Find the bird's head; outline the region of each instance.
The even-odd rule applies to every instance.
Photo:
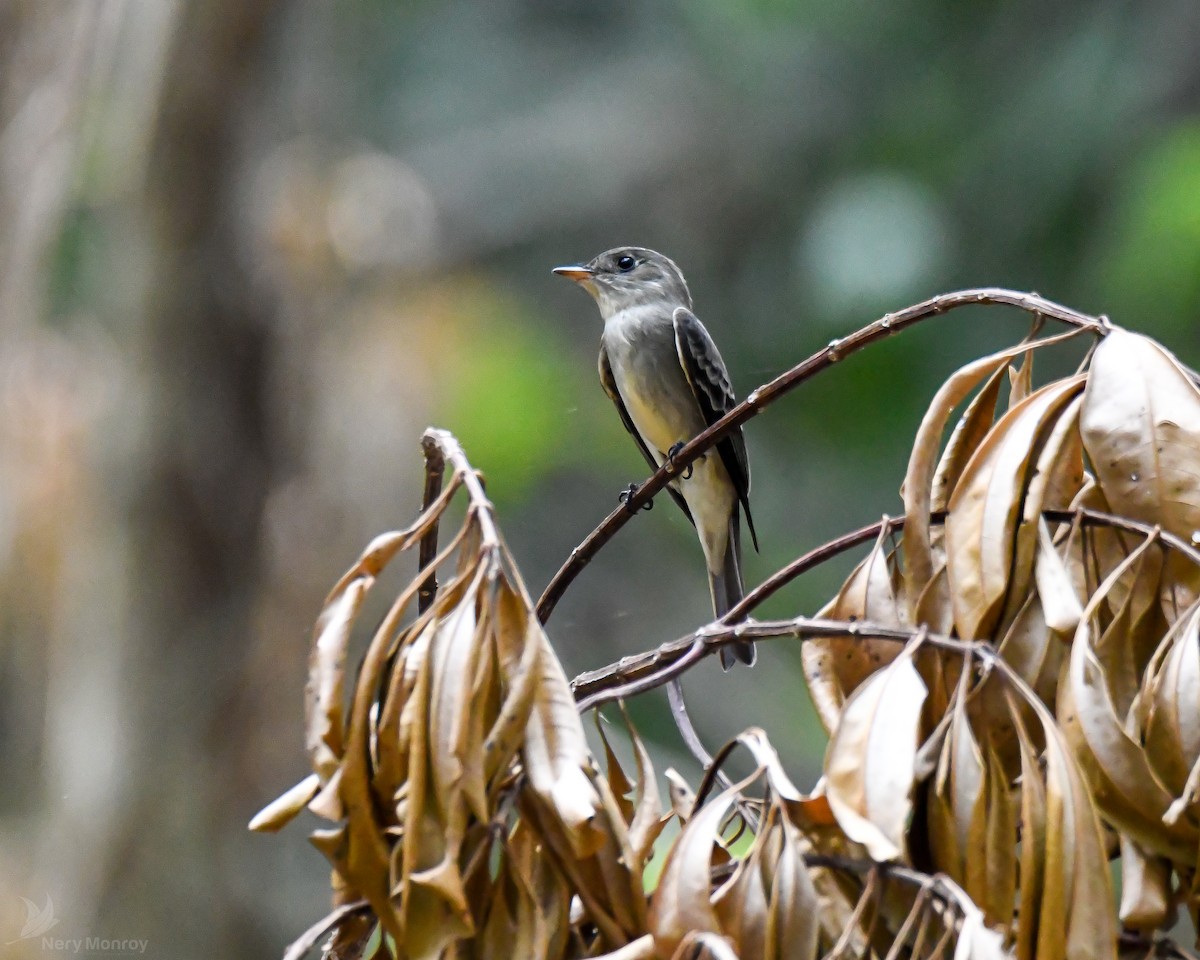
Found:
[[[630,307],[661,302],[672,309],[679,306],[691,307],[691,297],[682,273],[671,259],[650,249],[639,247],[618,247],[600,254],[585,264],[556,267],[552,272],[580,284],[596,301],[605,319]]]

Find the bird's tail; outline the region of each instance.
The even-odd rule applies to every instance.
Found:
[[[717,618],[722,617],[743,598],[743,585],[740,568],[740,512],[735,504],[730,521],[729,535],[720,573],[709,572],[710,590],[712,598],[714,613]],[[752,667],[757,656],[753,642],[740,642],[720,648],[720,656],[722,667],[727,670],[738,660]]]

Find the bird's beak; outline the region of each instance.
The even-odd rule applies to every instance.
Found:
[[[585,284],[592,280],[595,271],[583,265],[570,265],[568,266],[561,266],[553,268],[552,272],[557,275],[561,276],[580,284]]]
[[[562,276],[574,282],[584,289],[594,299],[598,297],[599,293],[595,280],[595,271],[585,265],[580,264],[576,265],[554,267],[552,272],[557,275]]]

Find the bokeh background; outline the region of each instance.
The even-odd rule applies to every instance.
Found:
[[[1033,290],[1156,335],[1194,365],[1200,360],[1200,10],[1192,0],[1075,4],[941,0],[489,0],[5,0],[0,5],[0,770],[0,944],[19,936],[27,899],[53,903],[56,937],[147,938],[152,957],[271,957],[326,909],[328,871],[299,825],[272,839],[244,832],[249,816],[306,772],[300,719],[309,628],[327,589],[374,534],[410,522],[420,502],[419,433],[430,423],[454,430],[486,477],[510,544],[534,593],[644,467],[595,379],[599,319],[591,302],[548,270],[624,242],[653,246],[677,258],[742,395],[835,337],[918,298],[988,283]],[[1019,315],[976,309],[925,325],[838,365],[746,427],[763,552],[745,564],[754,582],[810,546],[898,508],[908,443],[935,387],[959,363],[1026,331]],[[549,630],[570,674],[676,637],[707,619],[700,551],[684,519],[664,497],[599,555],[560,604]],[[791,645],[775,643],[755,671],[701,668],[687,685],[702,734],[713,744],[753,722],[767,728],[799,783],[812,784],[823,748]],[[775,599],[766,612],[813,612],[846,574],[846,563],[816,572]],[[660,757],[694,777],[659,698],[647,697],[634,714]],[[40,940],[0,946],[12,956],[47,956]]]

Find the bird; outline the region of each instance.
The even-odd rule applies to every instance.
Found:
[[[689,288],[679,267],[667,256],[645,247],[621,246],[604,252],[585,263],[553,268],[553,273],[576,282],[597,302],[604,324],[598,362],[600,382],[649,465],[655,470],[737,403],[725,364],[713,340],[694,312]],[[719,619],[742,599],[740,512],[744,512],[755,551],[758,543],[749,506],[750,472],[744,436],[738,426],[669,483],[668,492],[695,527],[704,554],[714,614]],[[722,666],[728,670],[737,659],[752,666],[756,656],[753,642],[740,642],[720,649]]]

